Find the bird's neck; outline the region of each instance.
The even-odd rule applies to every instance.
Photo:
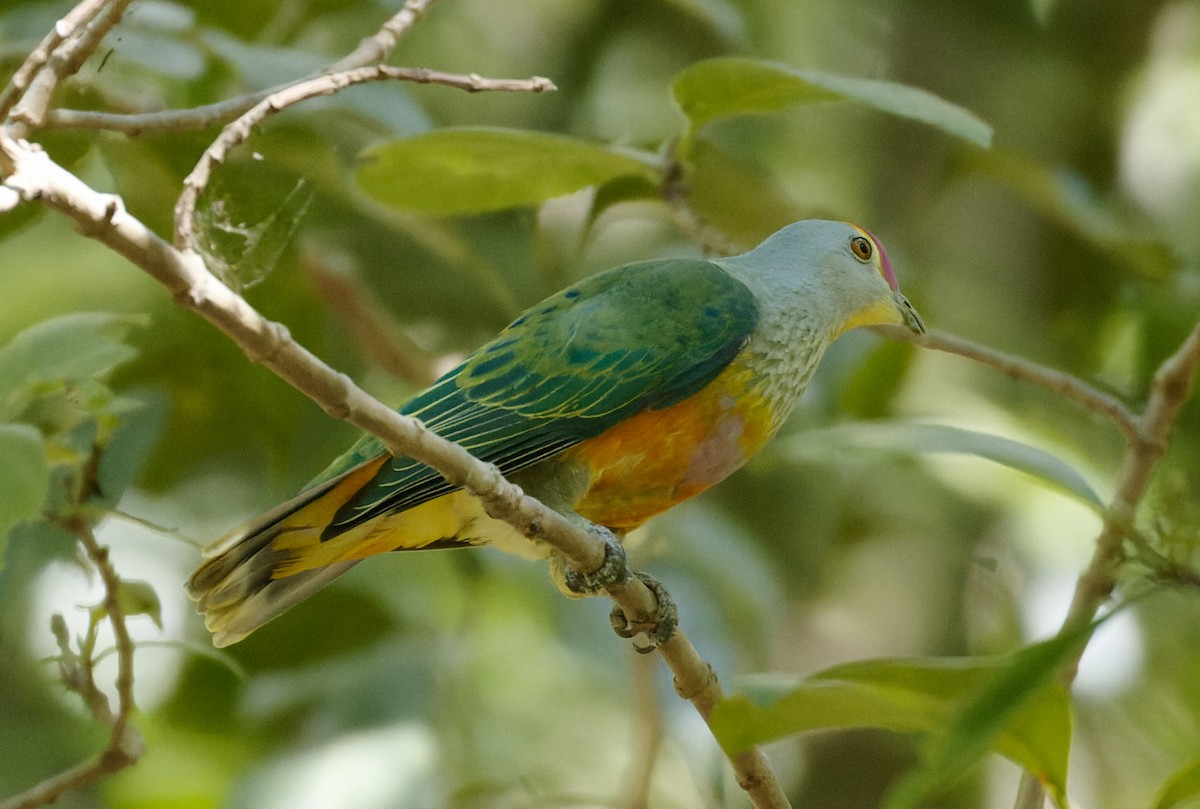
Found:
[[[794,267],[778,266],[777,271],[792,277],[772,278],[775,265],[756,262],[747,267],[736,257],[715,262],[751,289],[759,306],[758,324],[750,341],[736,360],[750,369],[758,383],[759,392],[775,415],[776,427],[785,419],[809,383],[823,354],[833,339],[834,333],[820,287],[796,278]]]

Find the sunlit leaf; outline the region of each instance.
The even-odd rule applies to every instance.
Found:
[[[919,454],[936,453],[950,453],[974,455],[1029,474],[1074,496],[1084,503],[1101,511],[1104,507],[1103,500],[1078,470],[1060,458],[1036,447],[1003,437],[944,425],[908,423],[855,423],[804,432],[784,442],[779,450],[791,457],[827,457],[829,453],[852,447],[859,449]]]
[[[1097,624],[1081,625],[1048,640],[1021,649],[1005,657],[1003,665],[950,716],[948,723],[926,740],[920,765],[898,784],[885,802],[885,809],[915,809],[928,796],[956,779],[992,748],[1010,757],[1040,781],[1057,806],[1066,807],[1066,777],[1071,733],[1068,695],[1057,678],[1062,667],[1084,647]],[[1001,736],[1016,726],[1028,731],[1016,737],[1023,753],[1015,757],[1001,748]],[[1044,724],[1045,712],[1057,710],[1059,721],[1052,727]],[[1058,704],[1053,710],[1046,702],[1048,693]]]
[[[1187,765],[1172,775],[1164,785],[1151,809],[1174,809],[1187,801],[1200,798],[1200,757]]]
[[[40,323],[18,334],[6,345],[0,348],[0,418],[14,418],[37,396],[52,387],[88,382],[104,376],[117,366],[133,358],[137,351],[125,341],[133,327],[146,325],[147,319],[143,317],[102,313],[73,313]]]
[[[855,100],[891,114],[919,121],[984,147],[990,145],[993,129],[972,113],[924,90],[893,82],[848,77],[811,70],[799,69],[775,62],[742,57],[718,57],[693,64],[676,77],[673,89],[675,100],[688,118],[693,131],[714,120],[739,115],[772,112],[803,104],[827,101]]]
[[[918,732],[930,734],[923,763],[894,799],[897,806],[953,779],[992,749],[1036,775],[1060,806],[1064,800],[1071,732],[1068,695],[1054,677],[1065,661],[1078,650],[1090,632],[1091,626],[1004,656],[942,660],[881,660],[857,662],[830,669],[799,681],[755,678],[742,687],[745,695],[722,700],[713,713],[713,731],[725,751],[735,754],[749,747],[808,730],[835,728],[874,727],[905,733]]]
[[[439,130],[396,141],[367,150],[357,176],[359,186],[376,199],[395,208],[441,214],[480,213],[531,205],[625,176],[640,177],[657,184],[657,171],[648,161],[579,139],[530,131],[478,128]]]
[[[24,521],[37,518],[40,514],[48,494],[50,469],[44,452],[42,436],[39,431],[30,426],[21,424],[0,424],[0,469],[4,471],[3,484],[0,488],[0,567],[3,567],[4,549],[10,530],[16,525]]]

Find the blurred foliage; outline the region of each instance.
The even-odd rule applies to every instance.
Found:
[[[617,262],[700,251],[702,240],[748,246],[792,219],[817,215],[862,222],[886,243],[905,290],[930,324],[1084,377],[1137,404],[1155,368],[1196,322],[1200,297],[1200,3],[1164,2],[966,4],[940,0],[845,4],[829,0],[441,0],[399,45],[392,63],[498,76],[550,76],[556,94],[468,94],[442,87],[374,83],[303,104],[269,120],[219,169],[200,211],[211,254],[261,311],[384,400],[399,402],[420,387],[420,373],[390,374],[339,296],[364,295],[435,373],[496,332],[517,312],[571,281]],[[653,694],[639,693],[624,645],[607,630],[606,603],[562,600],[540,566],[487,551],[375,558],[222,656],[214,654],[180,587],[197,554],[180,536],[209,540],[295,491],[355,437],[172,300],[140,272],[32,203],[0,217],[0,548],[0,796],[22,789],[100,748],[103,734],[55,681],[49,614],[66,610],[75,632],[87,627],[97,585],[79,576],[70,536],[40,520],[56,464],[89,457],[99,435],[103,501],[167,531],[111,516],[99,526],[133,603],[143,761],[62,807],[616,806],[628,801],[649,698],[666,728],[648,799],[653,807],[744,806],[715,742],[658,671]],[[792,687],[840,663],[878,674],[894,658],[921,658],[882,685],[927,699],[923,722],[861,722],[907,732],[826,731],[773,742],[768,752],[795,803],[812,809],[879,806],[907,774],[971,753],[982,738],[1012,738],[1028,717],[1017,698],[987,704],[979,668],[952,682],[911,674],[943,657],[1014,661],[1022,688],[1046,681],[1021,663],[1057,625],[1100,525],[1092,509],[1009,468],[1022,469],[1085,498],[1110,492],[1123,440],[1112,426],[1056,397],[961,360],[852,333],[836,344],[779,441],[744,471],[631,536],[635,564],[660,577],[678,600],[685,630],[727,683],[744,674],[777,670]],[[209,104],[320,70],[378,28],[397,2],[140,1],[55,101],[61,107],[131,112]],[[1099,628],[1083,660],[1075,710],[1068,790],[1073,802],[1102,809],[1200,806],[1195,750],[1200,749],[1200,596],[1158,589]],[[217,130],[178,134],[46,130],[35,137],[53,156],[166,236],[180,182]],[[1155,548],[1183,566],[1200,563],[1200,407],[1185,407],[1143,516]],[[59,0],[8,0],[0,12],[0,75],[7,76],[70,5]],[[1018,768],[991,756],[920,806],[1011,806]],[[334,263],[356,283],[334,286],[320,270]],[[1127,589],[1146,590],[1145,572],[1130,568]],[[1066,740],[1038,731],[1059,759]],[[53,338],[23,360],[22,345]]]

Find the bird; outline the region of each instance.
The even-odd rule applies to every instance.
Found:
[[[867,230],[843,221],[803,220],[783,227],[748,252],[731,257],[658,259],[631,263],[586,277],[529,309],[446,374],[397,409],[498,468],[514,484],[582,527],[597,526],[620,538],[654,516],[722,481],[763,448],[801,397],[827,347],[841,334],[858,326],[899,325],[923,334],[924,322],[899,288],[893,265],[879,240]],[[206,547],[186,586],[218,648],[236,643],[368,557],[387,552],[492,545],[529,556],[552,556],[550,549],[487,514],[479,500],[413,458],[391,455],[377,438],[366,434],[293,498],[251,519]]]

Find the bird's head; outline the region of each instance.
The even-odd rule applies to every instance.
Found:
[[[852,256],[853,264],[842,257],[841,262],[844,266],[842,279],[846,281],[848,293],[852,295],[861,291],[865,303],[851,314],[840,331],[845,331],[859,326],[882,325],[904,325],[916,334],[925,333],[923,320],[909,301],[900,291],[893,266],[883,246],[871,232],[850,223],[833,223],[843,225],[854,232],[847,234],[845,247]],[[862,270],[869,270],[866,284],[855,276],[863,274]],[[885,291],[877,281],[881,279],[888,285]]]
[[[926,331],[922,319],[899,289],[894,269],[881,243],[868,231],[850,223],[821,220],[804,220],[787,226],[778,231],[749,253],[721,262],[753,285],[760,296],[779,305],[800,306],[802,311],[821,316],[834,337],[852,328],[875,325],[902,325],[919,334]]]

